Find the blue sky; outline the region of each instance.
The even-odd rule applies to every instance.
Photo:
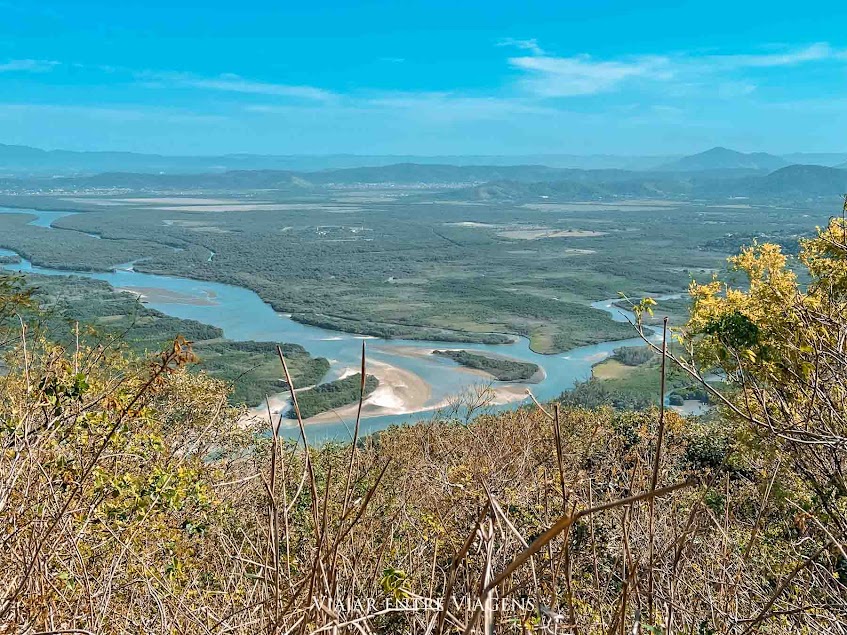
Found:
[[[813,2],[735,2],[491,1],[324,2],[184,0],[0,0],[0,142],[79,150],[110,149],[173,154],[254,153],[293,154],[355,153],[360,154],[677,154],[723,145],[747,151],[847,151],[847,3],[824,0]]]

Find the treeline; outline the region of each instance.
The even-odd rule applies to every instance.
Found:
[[[577,382],[573,388],[560,394],[559,400],[564,406],[578,408],[595,409],[610,405],[617,410],[626,410],[639,411],[647,409],[657,404],[659,400],[651,394],[638,391],[619,389],[610,386],[605,382],[592,378],[586,381]]]
[[[171,317],[147,306],[135,294],[115,290],[108,282],[76,276],[52,276],[27,274],[24,279],[39,309],[32,316],[35,324],[40,324],[57,340],[69,344],[76,338],[74,324],[80,323],[80,336],[93,342],[101,340],[103,334],[120,335],[120,340],[139,353],[158,351],[179,334],[193,342],[217,339],[223,336],[222,329],[193,320]]]
[[[32,325],[67,347],[75,347],[77,335],[82,343],[95,344],[112,341],[118,346],[126,346],[135,354],[143,356],[166,348],[179,335],[192,343],[198,361],[190,367],[226,381],[231,385],[230,403],[257,406],[269,395],[289,389],[283,378],[275,343],[223,340],[223,329],[193,320],[169,316],[145,305],[133,294],[116,290],[106,282],[77,276],[50,276],[27,274],[24,279],[37,306],[30,315]],[[298,387],[317,385],[329,369],[329,362],[323,358],[313,358],[301,345],[286,343],[280,345],[288,361],[293,383]]]
[[[464,350],[434,350],[433,354],[448,358],[463,366],[484,371],[492,375],[499,381],[526,381],[532,378],[540,369],[538,365],[531,363],[474,353]]]
[[[696,400],[706,404],[713,403],[709,391],[702,385],[696,384],[675,389],[668,395],[668,404],[676,406],[681,406],[686,401]]]
[[[687,383],[687,379],[677,368],[672,368],[668,374],[668,382],[672,388],[668,394],[668,404],[680,407],[686,401],[696,400],[706,404],[711,403],[710,394],[704,385]],[[616,348],[610,358],[630,367],[644,366],[645,368],[632,372],[649,374],[651,378],[656,375],[656,369],[651,367],[658,365],[659,355],[647,345]],[[638,377],[631,378],[629,382],[623,381],[611,382],[625,385],[631,382],[637,391],[617,390],[607,386],[607,395],[612,403],[619,408],[638,410],[655,404],[656,399],[650,398],[642,399],[641,395],[649,396],[649,390],[645,393],[643,384]],[[595,403],[602,396],[593,388],[582,387],[578,394],[571,397],[573,399],[584,400],[584,404]],[[671,345],[671,350],[674,351],[679,347]],[[675,383],[678,387],[672,387]]]
[[[657,358],[657,354],[648,347],[644,346],[628,346],[615,349],[610,358],[628,366],[639,366]]]
[[[598,408],[604,406],[611,406],[617,410],[641,411],[660,404],[660,356],[648,346],[626,346],[615,349],[609,359],[596,365],[601,366],[613,360],[626,366],[626,372],[620,376],[604,377],[593,376],[585,382],[577,382],[573,388],[562,393],[560,400],[569,407]],[[679,390],[692,390],[690,376],[672,365],[666,372],[666,389],[670,395]]]
[[[356,333],[386,339],[428,340],[458,342],[492,344],[505,344],[509,343],[513,340],[506,335],[494,333],[474,333],[426,327],[407,326],[399,324],[390,324],[353,320],[338,317],[306,313],[294,313],[291,318],[296,321],[326,329]]]
[[[305,419],[327,411],[357,402],[361,394],[361,372],[344,378],[318,385],[311,389],[302,391],[297,393],[297,400],[300,411],[301,417]],[[366,375],[364,390],[365,397],[371,394],[379,385],[378,379],[372,375]],[[296,419],[296,413],[292,407],[285,413],[288,418]]]
[[[10,249],[38,265],[65,270],[92,271],[110,271],[115,265],[157,255],[163,255],[173,252],[172,248],[157,242],[154,233],[147,239],[122,239],[100,240],[79,231],[63,231],[27,224],[34,219],[23,210],[20,214],[0,215],[0,248]]]
[[[230,402],[236,404],[243,403],[249,406],[257,406],[268,396],[288,390],[288,386],[284,379],[276,348],[277,344],[271,342],[237,341],[223,341],[196,344],[195,350],[199,358],[198,367],[214,377],[227,381],[232,387]],[[324,358],[314,358],[301,345],[286,343],[281,345],[295,386],[302,387],[317,384],[330,369],[329,361]]]

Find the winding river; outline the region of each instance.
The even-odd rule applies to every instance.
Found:
[[[299,323],[275,311],[256,294],[247,289],[226,284],[136,272],[130,263],[118,265],[110,272],[67,271],[40,267],[23,258],[20,263],[2,265],[5,270],[46,275],[76,275],[105,281],[116,288],[141,293],[149,307],[171,316],[195,320],[221,328],[228,339],[298,343],[313,355],[325,357],[332,363],[326,381],[356,370],[360,362],[362,339],[367,340],[368,360],[373,363],[390,366],[412,373],[429,386],[427,401],[414,412],[402,412],[403,407],[392,395],[391,386],[381,386],[371,399],[395,414],[369,416],[362,421],[361,433],[373,432],[393,424],[428,417],[452,397],[485,381],[481,376],[460,367],[449,359],[427,354],[432,349],[456,348],[498,354],[537,364],[543,368],[545,375],[541,381],[528,387],[540,401],[552,399],[579,380],[588,379],[593,365],[609,356],[616,347],[643,345],[639,338],[580,347],[561,354],[541,355],[530,350],[528,339],[521,338],[511,344],[495,345],[408,340],[385,340],[328,330]],[[351,417],[344,420],[310,424],[308,430],[310,440],[348,439]],[[65,232],[51,225],[56,219],[76,213],[0,208],[0,214],[28,214],[36,217],[30,224]],[[496,383],[498,387],[513,388],[509,403],[500,403],[501,408],[528,401],[523,392],[525,385]],[[612,305],[613,299],[592,303],[593,307],[607,311],[615,321],[624,322],[630,316]],[[0,255],[15,255],[10,251],[0,249]],[[293,435],[295,431],[293,425],[284,432]]]

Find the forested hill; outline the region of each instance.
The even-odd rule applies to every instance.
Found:
[[[847,170],[813,165],[791,165],[767,174],[720,178],[712,173],[701,173],[685,177],[659,173],[646,175],[631,174],[629,179],[590,182],[571,180],[529,183],[510,181],[500,181],[471,186],[444,193],[442,199],[458,201],[528,201],[542,199],[565,201],[592,200],[619,197],[685,197],[708,200],[739,198],[762,200],[825,198],[837,197],[847,191]]]
[[[658,169],[664,171],[699,171],[721,169],[737,169],[774,170],[790,164],[787,160],[781,157],[761,152],[753,153],[744,153],[722,147],[716,147],[704,152],[684,157],[675,161],[662,165]]]
[[[766,196],[769,192],[778,195],[837,196],[847,191],[847,170],[813,165],[793,165],[774,171],[762,179],[751,181],[750,192]]]

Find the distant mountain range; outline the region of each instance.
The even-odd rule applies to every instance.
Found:
[[[660,166],[657,170],[672,172],[683,172],[736,169],[764,170],[771,171],[784,167],[790,163],[781,157],[765,153],[743,153],[721,147],[716,147],[704,152],[684,157]]]
[[[705,152],[685,157],[663,156],[632,156],[557,154],[509,156],[488,155],[468,156],[316,155],[277,155],[233,154],[217,156],[172,156],[126,152],[82,152],[62,150],[44,150],[25,146],[0,144],[0,177],[89,175],[107,172],[129,172],[151,174],[218,174],[231,171],[274,170],[301,172],[362,168],[363,179],[367,179],[367,169],[403,165],[429,166],[445,168],[466,167],[511,168],[516,166],[555,169],[606,170],[681,172],[716,170],[771,170],[797,163],[833,166],[847,162],[847,153],[813,154],[796,153],[783,156],[760,153],[747,154],[724,148],[714,148]],[[483,174],[466,177],[469,181],[516,177],[511,174],[489,175]],[[401,178],[412,179],[411,174]]]
[[[710,200],[722,199],[785,200],[837,199],[847,191],[847,170],[815,165],[790,165],[766,174],[717,178],[706,170],[686,177],[680,174],[660,173],[649,175],[630,172],[629,178],[612,181],[563,181],[528,183],[509,181],[497,181],[446,192],[440,195],[442,199],[455,201],[524,202],[544,200],[555,201],[596,200],[614,197],[680,197]]]
[[[371,184],[388,187],[443,189],[436,196],[443,200],[466,201],[535,201],[547,199],[567,201],[621,197],[684,197],[710,200],[731,198],[780,199],[790,198],[796,200],[839,196],[847,191],[847,169],[817,165],[787,164],[785,158],[765,153],[747,154],[724,148],[714,148],[706,152],[665,162],[651,170],[561,168],[542,165],[459,165],[428,163],[408,163],[303,171],[271,169],[249,169],[187,173],[153,173],[142,171],[107,171],[89,175],[59,176],[38,174],[5,178],[0,183],[4,189],[47,192],[84,189],[120,189],[152,192],[201,190],[218,192],[275,190],[296,193],[305,193],[318,188]],[[61,160],[83,154],[94,166],[98,160],[133,161],[149,160],[151,155],[134,155],[130,153],[47,153],[29,148],[0,146],[0,152],[26,158],[33,166],[40,160]],[[179,158],[162,157],[169,161]]]
[[[746,190],[750,195],[759,196],[773,195],[788,198],[813,197],[835,197],[847,193],[847,170],[813,165],[792,165],[777,170],[759,179],[743,180],[739,183],[739,191]]]
[[[786,199],[798,200],[839,196],[847,191],[847,170],[815,165],[790,165],[771,172],[756,171],[748,168],[669,172],[643,172],[619,170],[581,170],[549,168],[544,166],[456,166],[400,164],[391,166],[303,172],[272,170],[252,170],[232,171],[219,174],[173,174],[105,173],[92,176],[6,180],[2,186],[55,191],[59,189],[120,189],[155,192],[203,190],[215,192],[277,190],[298,194],[329,186],[353,186],[366,183],[385,186],[420,185],[445,191],[434,195],[441,200],[507,202],[550,200],[570,201],[622,197],[684,197],[710,200],[731,198]],[[406,194],[415,197],[413,189]],[[424,196],[431,200],[432,192]]]
[[[299,189],[336,185],[379,184],[406,186],[454,186],[504,180],[526,183],[546,181],[577,181],[604,182],[630,179],[636,172],[621,170],[581,170],[528,165],[524,166],[472,166],[397,164],[379,167],[346,168],[308,172],[298,172],[286,170],[237,170],[220,173],[176,174],[155,174],[132,172],[106,172],[88,176],[44,177],[23,177],[22,181],[51,188],[64,187],[140,189],[203,189],[228,190]]]
[[[641,170],[651,168],[676,158],[671,156],[631,156],[558,154],[507,156],[490,155],[466,156],[362,155],[339,154],[331,155],[277,155],[233,154],[217,156],[172,156],[126,152],[84,152],[61,150],[44,150],[25,146],[0,144],[0,176],[49,176],[94,174],[103,172],[176,173],[218,173],[237,170],[271,170],[316,171],[330,169],[366,167],[379,167],[407,163],[426,165],[438,164],[458,166],[492,166],[540,165],[556,168],[613,169]],[[846,153],[842,160],[847,160]]]

